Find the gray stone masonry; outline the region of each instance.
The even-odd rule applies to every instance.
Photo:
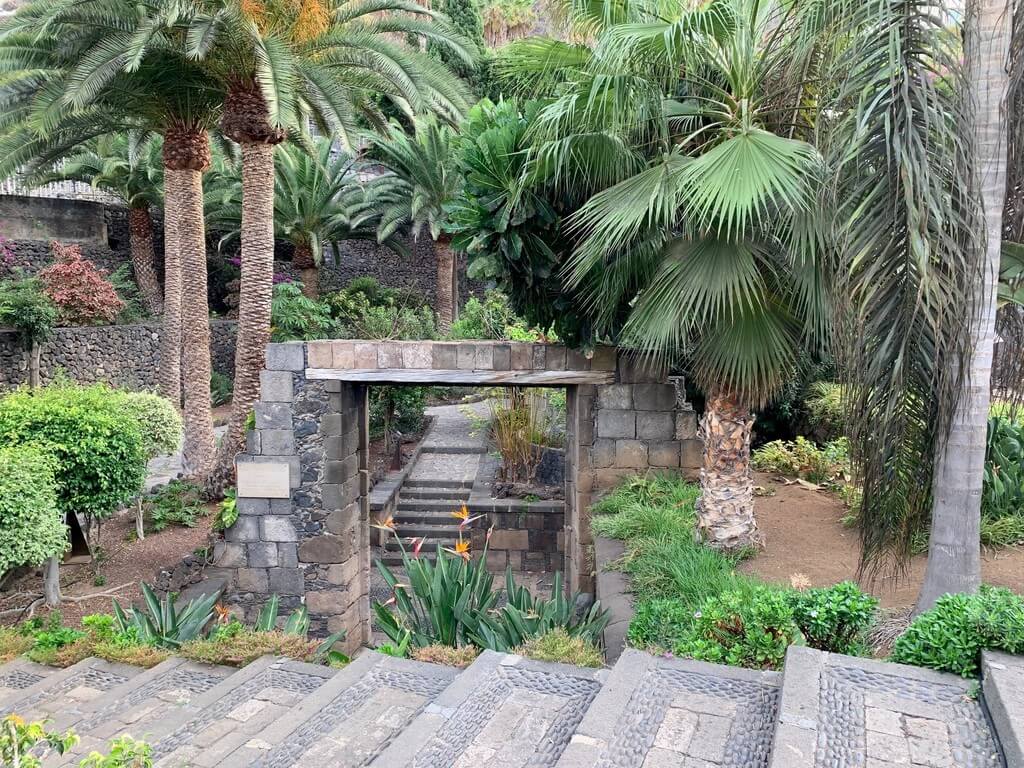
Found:
[[[440,384],[447,375],[454,384],[467,372],[504,371],[509,385],[538,380],[566,388],[565,503],[538,502],[536,506],[469,496],[471,511],[484,513],[494,526],[489,565],[530,570],[557,568],[566,572],[569,589],[593,592],[595,571],[589,511],[593,498],[628,475],[652,469],[695,472],[700,463],[700,443],[687,427],[692,413],[665,371],[603,346],[585,354],[557,345],[501,342],[467,342],[326,340],[268,345],[260,402],[255,405],[255,426],[238,461],[238,520],[215,550],[216,565],[235,574],[229,601],[252,619],[272,592],[283,596],[287,609],[306,601],[315,635],[345,631],[344,647],[351,652],[369,639],[370,495],[367,387],[353,371],[376,372],[408,382],[420,379]],[[440,429],[433,429],[406,481],[411,484],[444,480],[453,489],[474,485],[486,447],[475,444],[431,444]],[[378,506],[399,513],[440,512],[440,506],[462,498],[403,499],[394,488]],[[435,525],[436,517],[408,521],[443,546],[450,546],[451,531]],[[485,522],[471,532],[478,549],[482,544]],[[460,423],[457,439],[465,443],[467,428]],[[338,574],[352,574],[350,581],[340,582]]]
[[[295,768],[313,766],[348,768],[807,768],[1019,768],[1024,721],[1006,692],[1019,697],[1022,658],[985,653],[980,698],[977,682],[918,668],[791,647],[782,673],[746,670],[625,650],[611,669],[585,669],[485,651],[464,671],[364,651],[341,670],[266,656],[237,671],[173,658],[148,671],[89,659],[65,670],[47,670],[18,659],[0,667],[0,681],[7,681],[5,707],[30,719],[51,717],[51,728],[74,727],[82,740],[69,756],[44,755],[44,767],[76,765],[83,754],[122,733],[149,742],[158,768]]]

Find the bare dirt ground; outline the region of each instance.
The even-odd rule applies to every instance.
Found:
[[[847,528],[840,522],[846,511],[841,501],[827,492],[811,490],[795,484],[787,485],[781,479],[765,474],[755,474],[755,483],[775,494],[756,498],[755,510],[759,526],[766,537],[766,546],[763,551],[743,564],[740,569],[770,581],[788,583],[795,574],[805,575],[813,586],[825,586],[848,579],[855,579],[860,548],[857,528]],[[914,602],[925,572],[926,556],[914,557],[906,574],[861,584],[879,598],[883,607],[893,608],[911,606]],[[1007,587],[1024,594],[1024,546],[983,551],[982,574],[985,583]]]
[[[207,546],[215,505],[207,505],[209,515],[198,518],[196,527],[188,528],[173,526],[159,533],[149,533],[143,541],[134,540],[135,520],[131,510],[119,513],[103,524],[99,538],[99,556],[94,564],[62,565],[61,570],[62,594],[66,599],[60,609],[65,625],[77,626],[82,616],[100,612],[110,612],[113,598],[124,604],[141,600],[140,581],[151,582],[162,567],[174,565],[196,550]],[[0,622],[11,625],[26,616],[22,613],[3,613],[30,605],[42,592],[42,576],[37,571],[21,577],[0,592]],[[41,604],[35,611],[36,616],[44,616],[49,612]],[[96,586],[96,573],[102,576],[103,586]]]

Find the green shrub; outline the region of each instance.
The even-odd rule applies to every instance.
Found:
[[[643,649],[650,649],[670,650],[677,646],[688,634],[694,621],[694,610],[685,605],[679,600],[671,598],[649,599],[638,603],[628,631],[628,639],[631,646]]]
[[[0,627],[0,664],[8,662],[30,650],[34,642],[32,636],[18,629],[10,627]]]
[[[327,305],[304,296],[299,286],[294,283],[282,283],[274,286],[271,309],[271,340],[275,342],[329,338],[336,331],[336,324]]]
[[[20,389],[0,399],[0,442],[18,445],[33,443],[49,452],[56,461],[55,475],[58,504],[62,511],[81,513],[89,519],[106,517],[133,498],[141,488],[145,474],[146,460],[141,433],[135,419],[124,414],[110,388],[100,384],[82,387],[61,382],[46,388],[34,390]]]
[[[556,340],[552,334],[544,334],[527,326],[526,321],[517,316],[511,307],[506,296],[497,290],[488,290],[483,301],[471,296],[450,329],[449,338],[456,340],[482,339],[533,342],[545,340]]]
[[[984,517],[990,520],[1024,515],[1024,426],[1002,417],[994,416],[988,420],[986,455],[982,493],[982,512]]]
[[[136,420],[141,433],[144,451],[149,458],[177,453],[180,447],[183,426],[181,417],[171,401],[155,393],[141,392],[117,391],[116,397],[124,414]]]
[[[803,638],[794,618],[793,611],[786,593],[766,586],[760,586],[751,591],[733,591],[710,597],[695,614],[694,624],[690,632],[674,649],[677,654],[709,662],[756,669],[778,669],[782,666],[788,646],[792,644],[803,644]]]
[[[0,574],[20,565],[38,565],[50,557],[62,554],[67,545],[65,518],[58,507],[52,456],[30,445],[0,448]]]
[[[37,663],[60,666],[67,666],[89,656],[72,650],[73,659],[66,664],[67,653],[61,653],[67,649],[77,649],[88,636],[86,632],[63,626],[61,612],[53,611],[46,619],[38,618],[26,622],[23,626],[23,631],[32,637],[32,645],[27,654],[29,658]]]
[[[228,529],[237,521],[239,514],[237,506],[237,490],[234,488],[230,488],[225,491],[225,496],[218,506],[218,511],[212,526],[214,530],[222,531]]]
[[[538,637],[530,639],[514,650],[516,654],[540,661],[561,663],[584,667],[599,668],[604,666],[604,658],[598,647],[592,642],[581,637],[569,635],[564,628],[558,627]]]
[[[799,435],[794,441],[774,441],[754,451],[752,461],[754,468],[761,471],[774,472],[784,475],[802,478],[813,483],[838,487],[846,482],[850,475],[849,443],[844,437],[819,446]]]
[[[160,532],[173,525],[191,528],[196,526],[196,518],[207,514],[202,504],[202,489],[197,485],[184,481],[174,480],[147,497],[143,503],[143,511],[150,530]]]
[[[805,405],[810,425],[815,434],[822,433],[830,437],[835,437],[842,434],[844,423],[844,414],[842,404],[843,389],[841,385],[835,382],[825,381],[818,381],[810,385]]]
[[[148,314],[140,292],[134,278],[132,266],[128,264],[123,264],[110,274],[108,278],[123,306],[116,319],[116,323],[123,324],[136,323],[146,318]]]
[[[371,435],[374,439],[398,431],[407,434],[418,432],[422,426],[429,387],[405,386],[375,386],[370,389],[369,398],[369,426]]]
[[[951,594],[941,597],[932,609],[919,615],[893,645],[891,660],[958,674],[966,677],[978,674],[981,649],[999,650],[1014,654],[1024,653],[1024,598],[1005,588],[983,586],[976,595]]]
[[[233,381],[230,377],[215,370],[211,370],[211,377],[210,385],[211,397],[211,406],[216,407],[224,405],[231,401],[233,394]]]
[[[794,618],[809,646],[824,651],[857,655],[864,649],[861,642],[864,634],[873,621],[878,602],[876,598],[863,592],[855,583],[847,581],[829,587],[789,592]]]
[[[48,339],[57,320],[58,310],[45,291],[39,278],[22,278],[0,281],[0,325],[12,327],[20,332],[22,345],[29,349],[33,342],[42,343]]]
[[[126,612],[116,600],[112,603],[119,632],[137,637],[140,642],[170,649],[178,648],[184,643],[199,638],[214,616],[214,606],[221,595],[216,592],[191,601],[183,607],[175,607],[173,594],[160,600],[149,585],[142,582],[141,586],[145,605],[145,610],[130,604]]]

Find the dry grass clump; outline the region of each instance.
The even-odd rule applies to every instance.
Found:
[[[27,636],[15,629],[3,627],[0,627],[0,663],[5,663],[27,652],[32,646],[34,641],[31,636]]]
[[[454,667],[461,669],[469,666],[480,653],[480,649],[470,646],[458,648],[439,645],[433,645],[420,648],[416,648],[411,651],[412,658],[418,661],[433,663]]]
[[[320,643],[300,636],[281,632],[258,632],[247,629],[233,635],[193,641],[182,645],[177,654],[190,659],[211,664],[242,667],[267,654],[287,657],[298,661],[309,662],[315,661]]]
[[[562,628],[556,628],[539,637],[529,639],[514,651],[519,655],[540,661],[561,663],[585,667],[600,668],[604,666],[603,654],[595,645],[580,637],[572,637]]]

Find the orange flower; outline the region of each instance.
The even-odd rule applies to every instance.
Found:
[[[470,542],[463,540],[460,537],[460,540],[456,542],[454,550],[448,549],[447,551],[468,561],[470,560]]]
[[[393,517],[389,516],[384,520],[379,523],[373,525],[372,527],[377,528],[381,530],[387,530],[393,532],[397,529],[396,528],[395,523]]]
[[[469,511],[467,506],[463,505],[460,510],[454,511],[449,514],[454,517],[460,520],[459,527],[460,531],[463,529],[475,520],[483,516],[484,515],[478,515],[471,517],[469,515]]]
[[[216,620],[218,624],[228,624],[230,617],[230,612],[228,608],[219,603],[218,603],[213,607],[217,616]]]

